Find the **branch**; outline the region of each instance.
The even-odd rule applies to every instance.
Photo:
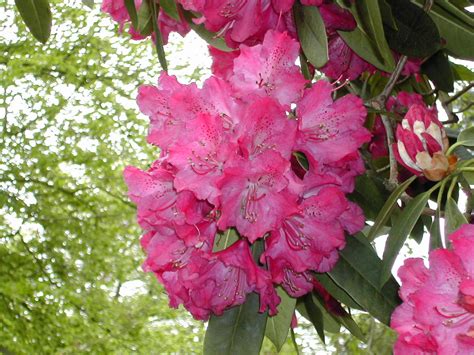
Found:
[[[448,105],[459,98],[460,97],[474,87],[474,83],[471,83],[465,87],[455,94],[448,99],[449,100],[444,101],[444,104]]]

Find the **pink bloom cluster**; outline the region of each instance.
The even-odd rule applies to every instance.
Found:
[[[269,31],[261,44],[251,47],[241,45],[239,55],[230,54],[226,60],[213,67],[214,75],[206,80],[200,89],[194,84],[184,85],[165,73],[160,76],[158,86],[141,86],[137,100],[141,111],[150,117],[149,143],[160,146],[160,157],[147,172],[129,166],[124,173],[131,199],[138,205],[138,222],[146,232],[141,242],[147,254],[144,269],[155,273],[168,292],[171,306],[182,304],[198,319],[207,319],[211,313],[220,314],[227,308],[242,303],[249,292],[260,294],[261,310],[269,309],[275,315],[279,299],[274,290],[274,284],[280,284],[294,297],[310,292],[314,286],[310,271],[323,272],[330,270],[337,261],[338,251],[345,246],[344,232],[355,233],[364,226],[364,218],[359,207],[348,201],[345,195],[353,190],[355,176],[365,171],[357,148],[370,139],[370,134],[363,126],[366,115],[362,100],[354,95],[347,95],[334,101],[332,84],[320,80],[310,88],[295,63],[299,53],[299,44],[287,34]],[[224,238],[235,229],[240,239],[225,250],[213,252],[216,239]],[[257,262],[251,257],[251,245],[257,241],[264,242],[264,251]],[[304,169],[296,158],[296,152],[307,157],[310,169]]]
[[[474,354],[474,348],[474,225],[464,225],[449,237],[453,245],[453,250],[441,249],[430,252],[429,260],[430,268],[425,267],[422,259],[415,258],[407,259],[399,271],[399,275],[402,281],[400,296],[404,302],[395,311],[392,316],[391,325],[399,334],[394,350],[395,354]]]
[[[160,8],[158,16],[158,25],[165,45],[168,41],[168,37],[171,32],[177,32],[183,36],[185,35],[190,31],[190,27],[181,15],[181,21],[177,21],[169,16]],[[119,23],[120,27],[120,31],[122,31],[125,24],[131,22],[131,20],[125,4],[124,0],[103,0],[101,7],[102,11],[109,14],[113,20]],[[139,40],[146,38],[146,36],[141,35],[131,24],[129,31],[132,39]],[[138,11],[142,4],[142,0],[134,0],[135,6]]]

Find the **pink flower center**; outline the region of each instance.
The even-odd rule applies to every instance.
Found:
[[[247,191],[244,194],[241,204],[241,210],[243,218],[251,223],[255,223],[257,221],[258,211],[257,202],[267,195],[264,193],[259,196],[258,192],[258,184],[254,183],[250,183],[247,187]]]

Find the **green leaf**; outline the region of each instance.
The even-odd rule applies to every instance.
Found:
[[[209,322],[204,341],[204,355],[258,355],[263,341],[267,319],[267,313],[259,313],[259,295],[252,293],[247,296],[245,303],[227,310],[220,316],[211,315]]]
[[[367,35],[372,39],[375,46],[376,51],[379,55],[379,56],[386,65],[393,68],[395,67],[395,62],[392,53],[385,37],[383,23],[381,13],[378,2],[378,0],[359,0],[354,2],[355,6],[357,10],[356,19],[358,23],[362,22],[362,27]]]
[[[322,308],[315,304],[311,294],[308,294],[303,297],[304,301],[304,306],[309,319],[315,328],[322,342],[325,343],[324,324],[324,320],[322,310]]]
[[[411,57],[420,58],[425,58],[430,56],[440,49],[441,43],[440,35],[437,26],[429,16],[419,7],[415,5],[408,0],[387,0],[391,7],[393,15],[397,24],[398,30],[395,30],[390,27],[386,27],[386,33],[388,42],[391,48],[397,52]]]
[[[138,16],[134,0],[124,0],[124,3],[131,20],[132,24],[132,26],[138,30]]]
[[[362,58],[376,67],[381,70],[387,72],[393,72],[394,67],[387,64],[379,58],[379,54],[377,52],[374,48],[374,44],[373,42],[364,31],[362,31],[360,27],[358,27],[351,32],[338,31],[338,33],[342,38],[347,45]]]
[[[347,306],[351,308],[362,310],[363,309],[345,290],[337,285],[334,281],[329,274],[325,273],[326,274],[313,274],[317,279],[324,287],[333,297]]]
[[[167,15],[176,20],[180,22],[181,20],[177,5],[175,1],[173,0],[160,0],[159,2],[160,6],[165,12]]]
[[[386,0],[380,0],[379,3],[380,10],[382,18],[383,24],[388,27],[389,27],[394,30],[398,30],[398,27],[393,15],[390,5],[388,4]]]
[[[136,29],[141,35],[146,36],[150,35],[153,31],[153,27],[152,14],[152,8],[150,8],[148,0],[144,0],[141,4],[137,14],[137,25]]]
[[[380,286],[383,286],[390,277],[392,268],[395,260],[399,253],[406,239],[412,230],[423,211],[427,203],[431,193],[430,190],[417,196],[409,202],[400,214],[395,218],[387,239],[383,256],[383,264],[380,277]]]
[[[454,63],[451,63],[451,67],[453,72],[454,78],[457,81],[474,81],[474,72],[472,71],[468,68],[466,66]]]
[[[194,15],[191,12],[183,10],[183,15],[185,19],[193,31],[197,34],[204,40],[213,47],[223,51],[228,52],[233,51],[233,49],[229,48],[221,37],[217,37],[215,33],[209,31],[201,24],[197,24],[193,22]]]
[[[313,6],[304,6],[299,4],[299,2],[295,2],[294,9],[294,13],[298,35],[302,49],[309,62],[317,68],[324,66],[329,61],[328,52],[328,42],[324,22],[317,7]]]
[[[52,17],[50,6],[48,0],[15,0],[16,6],[23,20],[30,31],[35,38],[42,43],[46,43],[51,33]]]
[[[153,0],[149,0],[151,4],[152,22],[153,27],[153,31],[155,35],[155,46],[158,58],[162,68],[166,72],[168,69],[165,52],[164,53],[163,41],[160,29],[158,23],[159,5]]]
[[[451,69],[451,65],[446,54],[442,51],[439,51],[430,58],[422,64],[421,69],[422,73],[426,74],[433,83],[437,89],[446,92],[452,92],[454,89],[454,78],[453,73]]]
[[[226,249],[237,241],[239,240],[239,235],[235,228],[230,228],[225,231],[217,234],[217,235],[214,242],[213,252],[217,252]]]
[[[449,197],[446,202],[445,211],[445,215],[446,231],[447,235],[451,234],[456,230],[463,224],[467,224],[468,222],[464,215],[461,212],[458,207],[456,202],[454,201],[452,197]]]
[[[439,209],[438,209],[434,217],[434,218],[430,231],[430,250],[432,250],[443,247],[440,226],[440,216]]]
[[[399,286],[392,276],[382,289],[379,288],[380,272],[382,266],[382,262],[363,235],[359,234],[358,235],[347,238],[347,245],[340,253],[340,259],[329,274],[339,287],[343,289],[359,304],[368,312],[383,323],[388,325],[393,311],[400,303],[398,292]]]
[[[393,209],[397,206],[397,202],[400,197],[406,190],[409,186],[416,178],[416,176],[412,176],[401,184],[394,190],[385,203],[379,213],[367,237],[368,240],[370,241],[374,240],[378,233],[381,228],[385,225],[393,211]]]
[[[290,296],[280,287],[278,287],[277,290],[278,295],[280,296],[281,302],[278,307],[278,312],[276,316],[268,317],[266,327],[265,335],[275,346],[278,352],[280,351],[286,341],[290,327],[296,304],[296,299]]]
[[[361,341],[365,341],[365,338],[361,330],[357,324],[352,318],[349,313],[348,313],[342,308],[342,314],[336,314],[329,311],[326,307],[324,302],[321,298],[317,292],[313,292],[312,299],[315,304],[321,309],[325,310],[327,312],[328,316],[332,318],[336,322],[343,325],[349,332]]]
[[[446,42],[445,47],[449,54],[458,58],[470,60],[474,57],[474,28],[471,26],[461,21],[447,12],[442,8],[434,4],[429,14],[436,24],[439,30],[441,36]],[[418,3],[421,3],[421,0],[417,0]]]
[[[92,9],[94,6],[94,0],[82,0],[83,3],[87,6]]]
[[[468,128],[460,132],[460,133],[457,140],[457,144],[466,146],[470,147],[474,147],[474,126],[472,126]]]

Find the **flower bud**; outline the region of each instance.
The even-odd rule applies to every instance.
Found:
[[[397,142],[394,146],[394,152],[398,162],[414,174],[419,176],[423,175],[428,179],[432,181],[438,181],[442,179],[453,170],[457,159],[453,156],[449,157],[445,154],[449,146],[448,139],[444,128],[434,113],[423,106],[418,104],[413,104],[410,108],[402,121],[401,125],[398,125],[396,133]]]

